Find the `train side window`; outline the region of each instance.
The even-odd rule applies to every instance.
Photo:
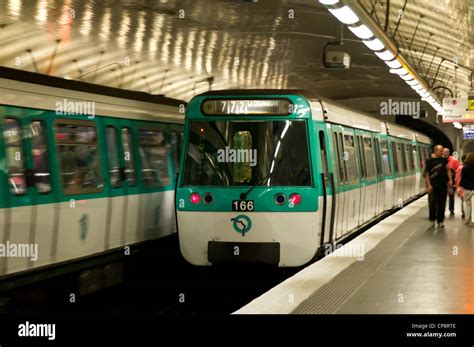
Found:
[[[343,172],[343,183],[347,183],[349,179],[348,168],[347,159],[348,161],[348,153],[345,149],[343,140],[342,133],[338,134],[341,157],[341,166],[343,169],[342,174]]]
[[[56,135],[60,164],[64,195],[87,194],[101,192],[103,189],[103,184],[100,172],[100,158],[98,145],[96,128],[93,122],[81,121],[65,121],[61,120],[56,123]]]
[[[382,167],[381,157],[380,152],[380,143],[378,138],[376,138],[374,139],[375,147],[376,166],[377,170],[377,176],[383,176]]]
[[[385,176],[389,176],[391,175],[390,158],[388,145],[388,141],[384,139],[383,138],[380,142],[382,154],[383,167],[383,171]]]
[[[417,152],[416,147],[415,145],[411,145],[411,151],[409,151],[410,159],[410,166],[412,171],[416,169],[416,164]]]
[[[329,187],[329,180],[328,165],[326,149],[325,136],[323,131],[319,131],[319,138],[321,154],[322,165],[323,169],[325,185]]]
[[[401,169],[403,173],[406,173],[408,168],[407,167],[407,154],[406,145],[402,143],[403,144],[400,144],[401,157],[402,166],[401,164]]]
[[[370,179],[374,179],[375,177],[375,164],[373,158],[374,151],[373,146],[372,139],[369,137],[364,137],[363,139],[364,151],[364,157],[366,162],[367,178]]]
[[[170,143],[172,151],[174,167],[175,169],[175,174],[179,172],[179,164],[181,149],[181,134],[177,131],[172,131],[170,135]]]
[[[400,173],[399,166],[398,161],[399,163],[399,155],[398,146],[399,144],[395,142],[392,142],[392,149],[394,165],[394,172],[396,173]]]
[[[170,180],[168,170],[168,155],[164,133],[160,131],[145,129],[139,129],[139,150],[142,167],[142,178],[145,187],[154,187],[167,186],[170,184]]]
[[[124,153],[125,171],[126,178],[129,186],[136,186],[136,179],[134,161],[134,157],[132,149],[132,141],[131,130],[125,127],[121,129],[121,135]]]
[[[340,146],[338,138],[337,133],[334,132],[333,135],[334,139],[334,143],[335,161],[337,166],[338,178],[339,185],[343,185],[344,183],[344,170],[342,165],[341,158]]]
[[[353,135],[349,135],[345,134],[344,137],[344,159],[347,166],[347,172],[348,182],[351,184],[357,184],[358,182],[357,166],[356,159],[354,143],[354,139]]]
[[[113,188],[117,188],[121,187],[120,166],[118,146],[117,137],[117,131],[115,127],[111,126],[107,126],[106,131],[107,150],[108,158],[108,167],[110,179],[110,183]]]
[[[22,133],[20,124],[17,119],[10,118],[6,118],[3,132],[5,147],[6,162],[8,174],[8,179],[10,188],[10,192],[14,195],[24,195],[27,190],[22,142]]]
[[[50,171],[48,159],[46,126],[43,121],[33,121],[30,125],[30,134],[32,147],[33,165],[33,172],[35,179],[35,185],[38,193],[43,194],[49,193],[51,190],[50,175]]]
[[[357,136],[357,147],[359,154],[359,158],[360,158],[359,162],[359,166],[361,173],[361,178],[367,178],[367,169],[365,157],[365,153],[364,153],[362,137],[361,136]]]

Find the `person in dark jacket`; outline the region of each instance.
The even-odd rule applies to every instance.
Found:
[[[429,204],[429,218],[433,225],[434,228],[435,224],[435,219],[438,223],[438,228],[444,228],[444,222],[447,196],[448,192],[448,188],[452,189],[453,185],[453,180],[448,165],[448,160],[442,156],[443,154],[443,145],[436,145],[433,149],[433,153],[431,157],[426,160],[425,170],[424,172]]]
[[[466,159],[465,164],[461,172],[461,178],[460,185],[464,190],[465,214],[465,219],[464,223],[469,225],[472,221],[473,214],[472,216],[473,201],[472,203],[474,192],[474,152],[471,152],[466,155]]]

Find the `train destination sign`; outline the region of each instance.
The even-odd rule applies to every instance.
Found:
[[[291,114],[293,111],[293,104],[287,99],[230,99],[232,100],[224,99],[211,99],[203,102],[202,109],[203,114],[208,115],[270,115],[285,116]]]

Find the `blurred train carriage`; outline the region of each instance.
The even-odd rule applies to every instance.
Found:
[[[184,115],[178,111],[185,106],[185,102],[164,97],[106,87],[41,75],[0,67],[0,155],[4,168],[0,173],[0,239],[3,244],[38,244],[38,260],[34,261],[25,257],[1,257],[0,277],[55,264],[100,254],[125,246],[160,237],[176,232],[174,209],[174,179],[177,171]],[[75,109],[59,106],[91,103],[95,112],[78,114]]]

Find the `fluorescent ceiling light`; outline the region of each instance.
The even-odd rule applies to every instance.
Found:
[[[418,92],[419,91],[423,88],[420,84],[416,84],[412,86],[411,87],[411,88]]]
[[[414,80],[404,81],[409,85],[415,87],[415,86],[420,84],[419,83],[415,78]]]
[[[426,93],[420,93],[420,95],[424,98],[428,97],[430,94],[429,92],[424,92]]]
[[[453,122],[453,126],[458,129],[462,129],[463,127],[461,123],[457,122]]]
[[[363,24],[357,27],[349,27],[347,28],[355,34],[355,35],[361,39],[368,39],[374,36],[374,35],[372,32],[366,25]]]
[[[400,76],[408,74],[408,72],[405,68],[401,67],[402,68],[394,69],[390,69],[389,72],[395,74],[400,75]]]
[[[354,24],[359,21],[359,19],[357,15],[347,6],[343,6],[343,7],[335,9],[328,9],[338,20],[345,24]]]
[[[378,51],[384,49],[385,47],[381,41],[379,39],[375,38],[372,40],[366,41],[362,41],[368,48],[374,51]]]
[[[390,61],[384,61],[389,67],[393,69],[397,69],[403,66],[397,61],[399,60],[392,60]]]
[[[382,52],[375,52],[376,55],[381,59],[385,61],[390,61],[394,59],[395,57],[390,51],[386,50]]]
[[[340,1],[338,0],[319,0],[320,3],[324,5],[333,5],[338,3]]]
[[[412,75],[408,74],[404,75],[400,75],[401,78],[406,81],[412,80],[415,78]]]

